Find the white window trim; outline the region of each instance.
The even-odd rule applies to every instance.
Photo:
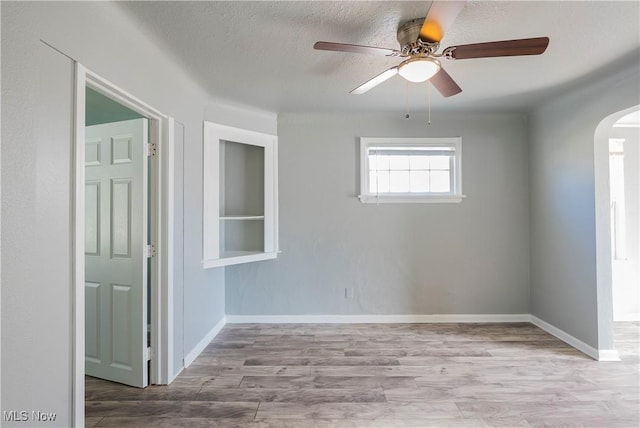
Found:
[[[465,196],[462,192],[461,171],[461,160],[462,154],[461,137],[386,138],[374,137],[360,137],[360,193],[358,197],[362,203],[460,203]],[[370,147],[396,145],[427,147],[431,146],[436,147],[446,146],[454,148],[455,154],[454,158],[453,187],[453,192],[444,194],[406,193],[392,193],[378,194],[369,192],[369,161],[367,153]]]

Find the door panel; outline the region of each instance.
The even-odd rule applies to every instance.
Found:
[[[147,162],[146,151],[148,124],[146,118],[86,127],[85,240],[85,368],[88,375],[143,388],[148,384],[148,373],[146,356],[147,340],[147,265],[144,250],[147,239]]]
[[[112,312],[113,316],[111,317],[112,327],[111,343],[112,354],[111,359],[112,365],[121,369],[129,370],[133,370],[132,352],[135,345],[132,341],[131,327],[133,324],[132,320],[136,315],[132,313],[133,307],[132,287],[126,285],[112,284],[111,291]]]
[[[85,282],[85,330],[86,334],[85,349],[86,359],[98,364],[100,363],[100,283]]]
[[[85,187],[85,205],[86,209],[85,214],[85,254],[88,255],[100,256],[100,182],[100,181],[87,180]]]
[[[131,258],[131,218],[132,214],[131,209],[131,179],[128,178],[124,179],[111,179],[111,255],[115,258]]]

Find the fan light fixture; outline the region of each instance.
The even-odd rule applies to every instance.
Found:
[[[418,58],[411,58],[404,61],[399,65],[398,73],[407,80],[411,82],[423,82],[428,80],[436,74],[441,68],[439,61],[426,57],[420,57]]]

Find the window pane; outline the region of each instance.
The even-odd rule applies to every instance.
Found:
[[[389,193],[389,171],[379,171],[377,172],[370,172],[369,179],[369,188],[371,193]]]
[[[429,173],[426,171],[410,171],[410,192],[429,192]]]
[[[451,192],[450,183],[450,176],[448,171],[430,171],[430,192]]]
[[[372,170],[388,169],[388,163],[389,165],[388,156],[378,155],[377,155],[369,155],[369,169]]]
[[[443,170],[449,170],[450,168],[450,157],[446,156],[432,156],[428,159],[430,159],[430,169]]]
[[[378,164],[378,156],[370,155],[368,156],[369,170],[371,171],[379,169],[377,166]]]
[[[390,171],[389,180],[389,188],[391,192],[409,192],[409,171]]]
[[[624,147],[625,139],[614,138],[610,138],[609,141],[609,151],[610,153],[614,152],[618,152],[620,153],[624,152]]]
[[[376,180],[377,174],[376,172],[370,170],[369,175],[369,192],[372,193],[378,193],[378,181]]]
[[[389,156],[389,169],[394,170],[408,170],[409,168],[409,156],[405,155],[402,155],[398,156]]]
[[[427,156],[421,156],[415,155],[417,156],[411,156],[410,159],[410,169],[413,170],[426,170],[428,169],[429,161],[429,157]]]

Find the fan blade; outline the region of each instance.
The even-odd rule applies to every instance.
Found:
[[[314,49],[319,50],[323,50],[343,52],[388,56],[396,56],[400,54],[398,50],[383,48],[367,46],[320,41],[319,41],[314,44]]]
[[[457,94],[461,92],[462,90],[458,85],[446,71],[441,67],[440,70],[429,80],[438,91],[445,97],[449,97]]]
[[[366,92],[394,76],[398,74],[398,67],[396,66],[385,71],[369,80],[351,91],[349,93],[359,95]]]
[[[447,58],[449,56],[453,59],[485,58],[490,57],[518,56],[529,55],[538,55],[544,53],[549,43],[549,37],[534,38],[511,40],[454,46],[447,48],[443,52]]]
[[[446,32],[451,26],[462,9],[464,8],[466,1],[433,1],[420,31],[419,38],[423,41],[432,43],[436,42],[440,42]]]

